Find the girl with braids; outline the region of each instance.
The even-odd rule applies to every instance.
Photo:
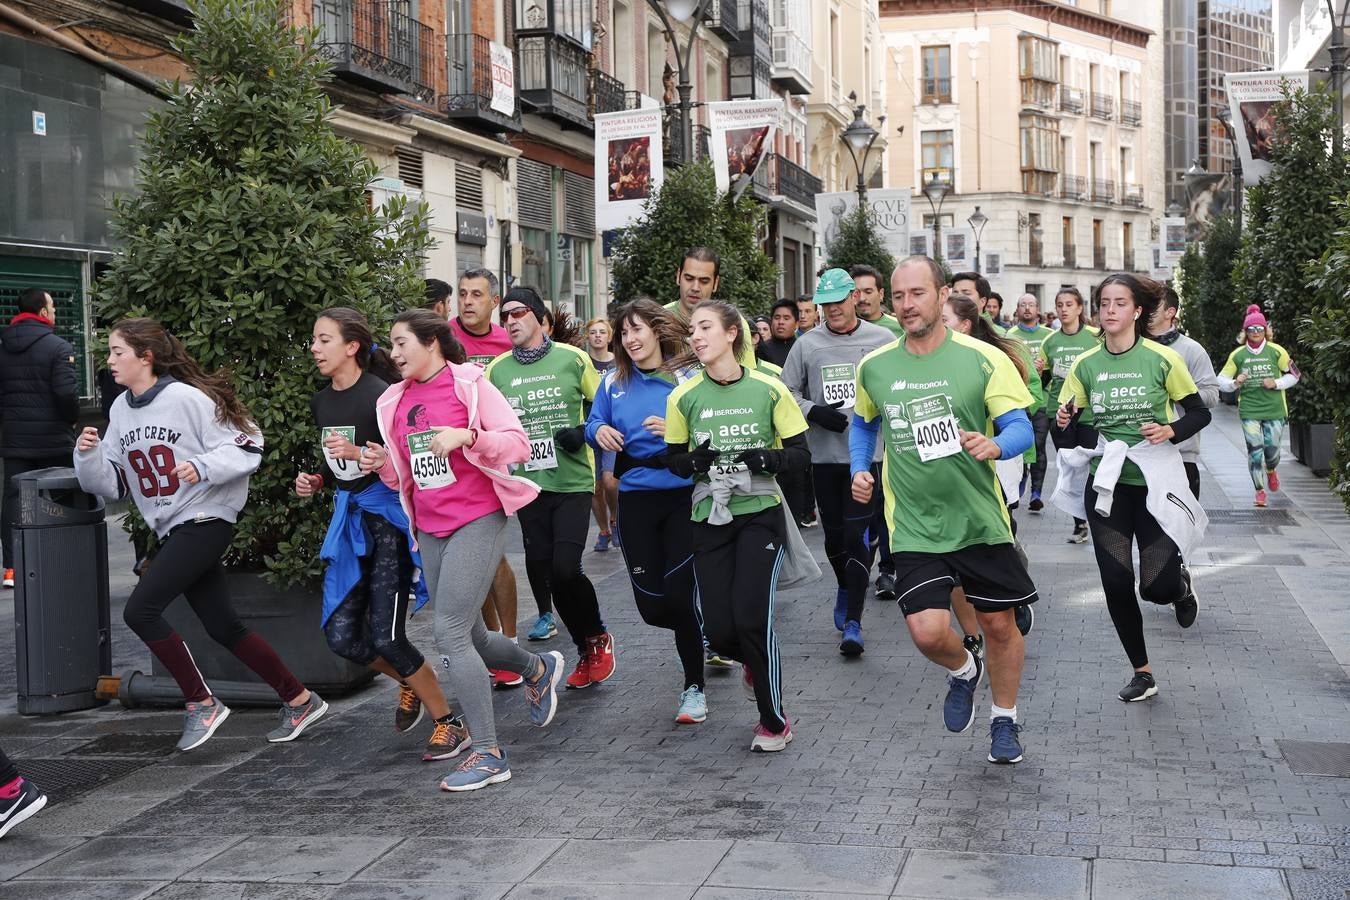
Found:
[[[650,465],[659,465],[665,450],[666,401],[678,384],[692,376],[692,369],[677,369],[672,363],[685,351],[686,328],[675,316],[650,299],[638,299],[620,309],[613,325],[620,338],[613,344],[614,364],[598,388],[586,425],[586,439],[602,451],[615,456],[620,520],[624,522],[623,552],[638,610],[647,624],[672,630],[683,671],[683,687],[675,722],[693,725],[706,720],[703,638],[696,605],[692,552],[691,494],[693,480]]]
[[[504,550],[506,517],[535,498],[539,490],[531,481],[509,474],[509,466],[529,459],[529,442],[515,412],[479,366],[465,362],[465,352],[442,317],[429,310],[411,310],[398,315],[391,330],[392,357],[404,377],[382,394],[375,409],[382,443],[368,441],[358,463],[362,473],[376,472],[385,484],[395,490],[414,531],[429,589],[436,601],[435,634],[442,665],[462,709],[469,736],[460,746],[472,749],[439,783],[444,791],[471,791],[512,778],[505,751],[497,742],[490,682],[483,667],[521,675],[533,724],[544,727],[556,712],[556,687],[562,676],[562,655],[555,651],[540,655],[526,651],[503,634],[487,630],[480,610]]]
[[[1146,277],[1119,273],[1105,277],[1098,289],[1102,343],[1074,359],[1060,392],[1056,424],[1066,429],[1081,409],[1090,408],[1100,437],[1099,450],[1060,450],[1060,484],[1056,496],[1069,513],[1087,518],[1110,616],[1134,672],[1117,696],[1124,702],[1142,701],[1156,695],[1159,690],[1147,655],[1131,545],[1139,546],[1138,592],[1154,604],[1171,605],[1181,628],[1192,626],[1199,606],[1181,553],[1204,523],[1204,513],[1193,501],[1180,453],[1172,446],[1189,439],[1212,419],[1183,360],[1175,351],[1147,338],[1149,323],[1164,298],[1164,286]],[[1080,496],[1072,488],[1075,468],[1086,472],[1088,455],[1091,469]],[[1110,456],[1112,466],[1101,465]]]
[[[367,320],[354,309],[339,307],[323,310],[315,322],[310,350],[320,374],[332,382],[312,397],[310,407],[318,427],[319,453],[329,470],[335,489],[334,512],[319,556],[326,564],[321,625],[332,652],[393,678],[401,685],[394,729],[403,733],[414,727],[428,709],[435,724],[423,758],[426,762],[453,757],[468,738],[463,722],[452,716],[434,669],[407,639],[405,626],[413,572],[422,568],[419,554],[408,551],[413,536],[396,494],[373,474],[360,472],[361,447],[380,438],[375,406],[386,389],[401,378],[386,350],[375,348]],[[312,497],[324,488],[325,476],[301,471],[295,479],[295,493],[302,497]],[[418,608],[427,601],[426,585],[419,574],[415,588]]]
[[[210,635],[273,688],[284,702],[278,727],[267,735],[269,742],[291,741],[326,713],[329,705],[298,681],[265,640],[244,626],[233,609],[220,561],[230,545],[234,523],[247,499],[248,479],[261,463],[264,441],[223,371],[207,375],[158,321],[134,317],[116,323],[110,333],[108,365],[116,382],[128,388],[113,404],[106,436],[101,441],[96,428],[85,428],[77,441],[74,466],[83,490],[109,498],[131,497],[148,526],[158,535],[162,547],[125,604],[124,620],[174,676],[187,700],[186,721],[178,749],[187,751],[207,741],[231,711],[210,692],[185,643],[162,616],[164,609],[181,593]]]

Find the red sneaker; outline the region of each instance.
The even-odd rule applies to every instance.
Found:
[[[565,685],[568,690],[574,690],[588,688],[594,683],[591,675],[590,664],[590,654],[588,653],[580,658],[574,670],[568,676],[565,681]]]
[[[489,669],[493,684],[493,688],[499,690],[512,688],[520,686],[524,681],[523,676],[513,672],[497,669]]]
[[[1280,481],[1277,472],[1274,470],[1269,470],[1267,474],[1268,487],[1271,492],[1278,492],[1280,489]]]
[[[594,683],[601,683],[611,677],[615,670],[614,640],[612,634],[606,632],[600,635],[588,638],[589,676]]]
[[[8,588],[14,588],[14,570],[11,568],[6,568],[3,572],[3,587]]]
[[[1258,490],[1255,493],[1254,504],[1256,507],[1263,508],[1267,506],[1267,495],[1265,490]]]

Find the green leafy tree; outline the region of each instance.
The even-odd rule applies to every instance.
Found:
[[[1230,214],[1225,213],[1211,221],[1204,242],[1190,242],[1179,266],[1182,300],[1182,324],[1188,335],[1206,348],[1216,369],[1220,368],[1235,345],[1236,337],[1240,331],[1245,307],[1236,297],[1233,284],[1233,267],[1241,242],[1236,222]]]
[[[1307,264],[1321,259],[1331,245],[1338,225],[1336,201],[1350,193],[1350,164],[1331,153],[1335,116],[1331,98],[1325,90],[1291,90],[1275,108],[1277,126],[1271,149],[1271,171],[1259,186],[1248,191],[1250,217],[1234,271],[1234,284],[1240,304],[1259,303],[1272,326],[1274,340],[1286,348],[1305,374],[1299,385],[1288,394],[1292,423],[1322,423],[1330,419],[1333,399],[1326,366],[1320,363],[1316,346],[1301,333],[1300,326],[1317,304]]]
[[[646,296],[663,303],[677,298],[676,278],[685,250],[696,245],[710,246],[721,257],[719,298],[731,302],[747,317],[766,312],[773,301],[780,268],[763,251],[759,236],[767,222],[767,210],[747,193],[735,200],[717,190],[711,163],[703,161],[668,171],[660,190],[645,202],[642,216],[626,230],[614,249],[611,267],[616,304]]]
[[[1334,454],[1329,481],[1350,512],[1350,198],[1344,198],[1337,205],[1338,225],[1329,248],[1309,270],[1318,301],[1301,323],[1300,337],[1312,350],[1317,374],[1331,398],[1330,415],[1335,428]]]
[[[325,306],[344,305],[360,309],[381,334],[396,310],[420,303],[422,258],[429,244],[425,210],[396,201],[381,209],[370,209],[366,192],[379,173],[356,145],[336,135],[326,120],[331,106],[320,85],[330,69],[315,49],[316,32],[301,33],[286,24],[284,0],[203,0],[194,8],[195,30],[177,40],[176,48],[194,72],[192,85],[174,84],[168,106],[151,116],[143,141],[137,196],[115,199],[113,223],[124,249],[97,286],[98,312],[106,326],[125,316],[150,316],[162,322],[207,370],[225,366],[265,438],[266,454],[237,527],[229,561],[241,567],[266,570],[272,583],[285,586],[316,579],[326,515],[322,505],[295,498],[292,488],[295,473],[316,463],[316,435],[308,405],[317,380],[307,348],[314,318]]]
[[[864,264],[871,265],[881,273],[880,286],[885,297],[889,283],[889,277],[897,262],[886,248],[874,223],[863,205],[859,205],[840,221],[840,227],[834,240],[826,246],[828,267],[838,267],[846,270],[853,265]]]

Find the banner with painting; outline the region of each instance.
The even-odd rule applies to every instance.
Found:
[[[908,188],[868,190],[867,201],[871,221],[888,251],[897,261],[911,255],[909,224],[911,192]],[[829,247],[836,241],[842,221],[853,213],[859,204],[856,191],[819,193],[815,195],[816,220],[822,247],[828,255]]]
[[[595,173],[596,229],[601,232],[626,227],[641,215],[644,202],[656,192],[663,180],[663,110],[654,108],[599,114],[595,115]]]
[[[1242,162],[1243,180],[1246,185],[1256,184],[1270,172],[1270,149],[1275,130],[1273,108],[1283,98],[1285,83],[1291,88],[1309,89],[1309,72],[1305,70],[1281,72],[1269,71],[1234,73],[1225,73],[1224,80],[1236,141],[1236,148]]]
[[[766,155],[772,151],[776,132],[781,122],[784,109],[782,99],[715,102],[706,103],[710,130],[709,151],[713,164],[717,188],[724,193],[743,181],[748,182]]]

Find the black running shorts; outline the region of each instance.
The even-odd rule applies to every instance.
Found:
[[[893,554],[897,584],[897,601],[906,616],[928,609],[951,609],[950,593],[955,586],[962,586],[972,605],[980,612],[995,612],[1037,602],[1037,590],[1012,543],[994,545],[978,544],[949,553],[897,552]]]

